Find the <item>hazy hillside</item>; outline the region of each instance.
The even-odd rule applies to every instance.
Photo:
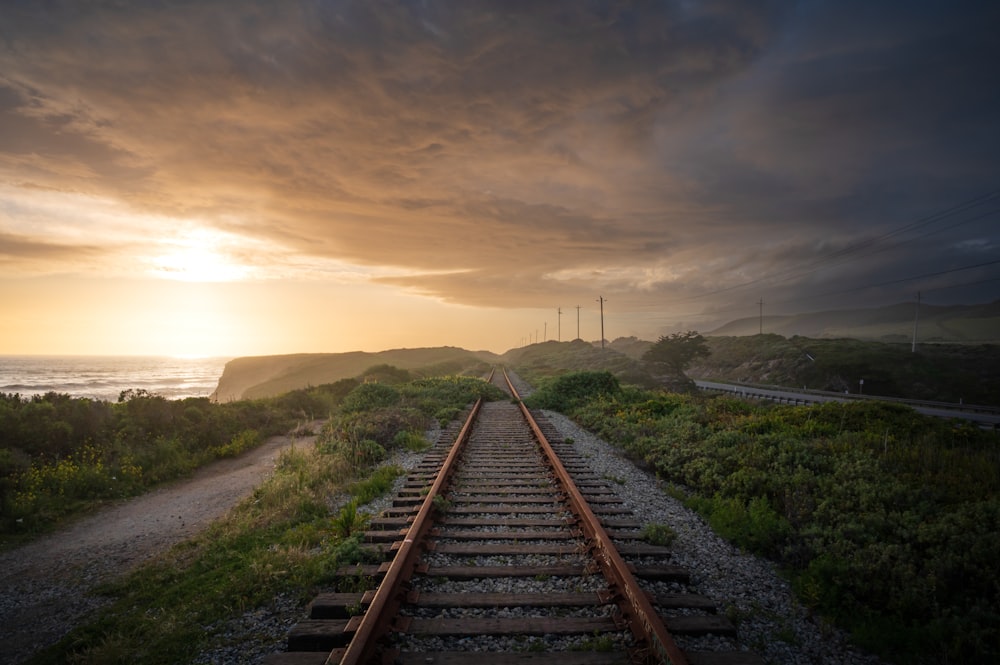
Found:
[[[580,340],[569,342],[559,342],[551,341],[510,350],[501,357],[500,361],[515,369],[521,377],[530,382],[537,383],[539,379],[574,371],[609,371],[623,383],[649,387],[661,387],[681,391],[695,388],[684,376],[652,376],[638,360],[615,349],[612,344],[601,350],[600,345]]]
[[[335,382],[340,379],[357,377],[374,365],[387,364],[428,376],[482,372],[497,358],[489,352],[473,352],[453,347],[437,347],[417,349],[398,349],[372,353],[364,352],[300,354],[246,357],[237,358],[226,364],[218,385],[211,398],[218,402],[274,396],[295,389]]]
[[[611,349],[636,360],[640,360],[645,352],[653,345],[654,341],[642,340],[635,337],[620,337],[610,342],[607,346]]]
[[[763,332],[782,335],[786,337],[839,338],[845,337],[892,342],[907,342],[912,340],[916,303],[901,303],[881,308],[827,311],[784,316],[763,316]],[[937,306],[924,304],[920,305],[917,342],[1000,343],[1000,300],[989,304],[973,305]],[[734,321],[704,334],[708,336],[742,336],[759,334],[761,324],[759,317],[748,317]]]

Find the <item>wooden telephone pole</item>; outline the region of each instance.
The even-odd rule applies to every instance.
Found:
[[[603,311],[603,305],[606,300],[601,295],[598,300],[600,304],[601,330],[601,348],[604,349],[605,347],[604,318]]]

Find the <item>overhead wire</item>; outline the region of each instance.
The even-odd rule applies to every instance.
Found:
[[[946,209],[934,213],[865,241],[860,241],[830,253],[813,261],[766,275],[731,286],[699,294],[675,299],[666,303],[661,302],[648,307],[660,309],[666,304],[688,302],[782,277],[779,282],[799,278],[825,268],[843,264],[847,261],[893,249],[917,240],[978,221],[999,213],[1000,207],[969,218],[965,218],[929,231],[920,235],[887,245],[879,245],[890,239],[908,231],[918,230],[953,217],[1000,198],[1000,189],[996,189]],[[998,260],[923,274],[874,284],[868,284],[843,290],[827,292],[789,300],[776,301],[771,304],[785,304],[804,300],[845,294],[959,272],[999,264]],[[671,318],[687,316],[705,316],[703,311],[684,314],[671,313]],[[964,284],[973,285],[1000,280],[1000,278],[989,278]],[[957,285],[921,289],[926,292],[958,287]],[[651,313],[653,318],[664,318],[664,314]],[[714,316],[724,312],[713,312]]]
[[[1000,189],[997,189],[924,217],[875,237],[856,242],[848,246],[822,256],[813,261],[765,275],[730,286],[698,294],[677,298],[665,303],[659,303],[650,307],[661,307],[665,304],[686,302],[724,293],[781,277],[781,282],[805,276],[824,268],[844,264],[848,259],[830,263],[832,261],[863,250],[868,250],[860,255],[865,256],[894,248],[921,238],[958,227],[990,216],[1000,212],[998,208],[969,219],[963,219],[925,234],[883,247],[879,247],[880,243],[905,232],[922,228],[934,223],[939,222],[993,200],[1000,199]]]
[[[947,270],[937,271],[889,281],[836,291],[832,291],[813,295],[808,297],[813,298],[847,294],[874,288],[912,281],[929,277],[933,277],[983,267],[1000,264],[1000,259],[996,260],[990,261]],[[799,298],[797,299],[779,301],[782,303],[797,302],[806,298]]]

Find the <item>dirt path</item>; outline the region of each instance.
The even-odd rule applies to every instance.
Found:
[[[289,446],[311,443],[315,437],[278,436],[237,458],[217,461],[199,470],[191,477],[119,504],[108,507],[61,530],[14,550],[0,554],[0,664],[21,662],[37,650],[55,642],[101,604],[101,600],[86,595],[97,584],[111,580],[194,534],[223,515],[254,488],[271,472],[280,451]]]

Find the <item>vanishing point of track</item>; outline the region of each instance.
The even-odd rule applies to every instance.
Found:
[[[489,379],[513,395],[511,402],[476,402],[460,431],[446,431],[407,481],[390,508],[372,522],[365,541],[387,559],[382,565],[354,566],[341,572],[345,579],[382,578],[375,592],[322,594],[310,606],[310,619],[302,621],[289,633],[287,653],[268,656],[267,665],[358,665],[371,663],[496,665],[533,662],[550,664],[671,663],[678,665],[756,665],[763,662],[751,652],[681,649],[673,636],[735,635],[734,627],[708,599],[688,591],[688,572],[670,563],[670,549],[641,541],[639,527],[604,479],[591,474],[585,461],[541,417],[537,420],[522,403],[505,372]]]

